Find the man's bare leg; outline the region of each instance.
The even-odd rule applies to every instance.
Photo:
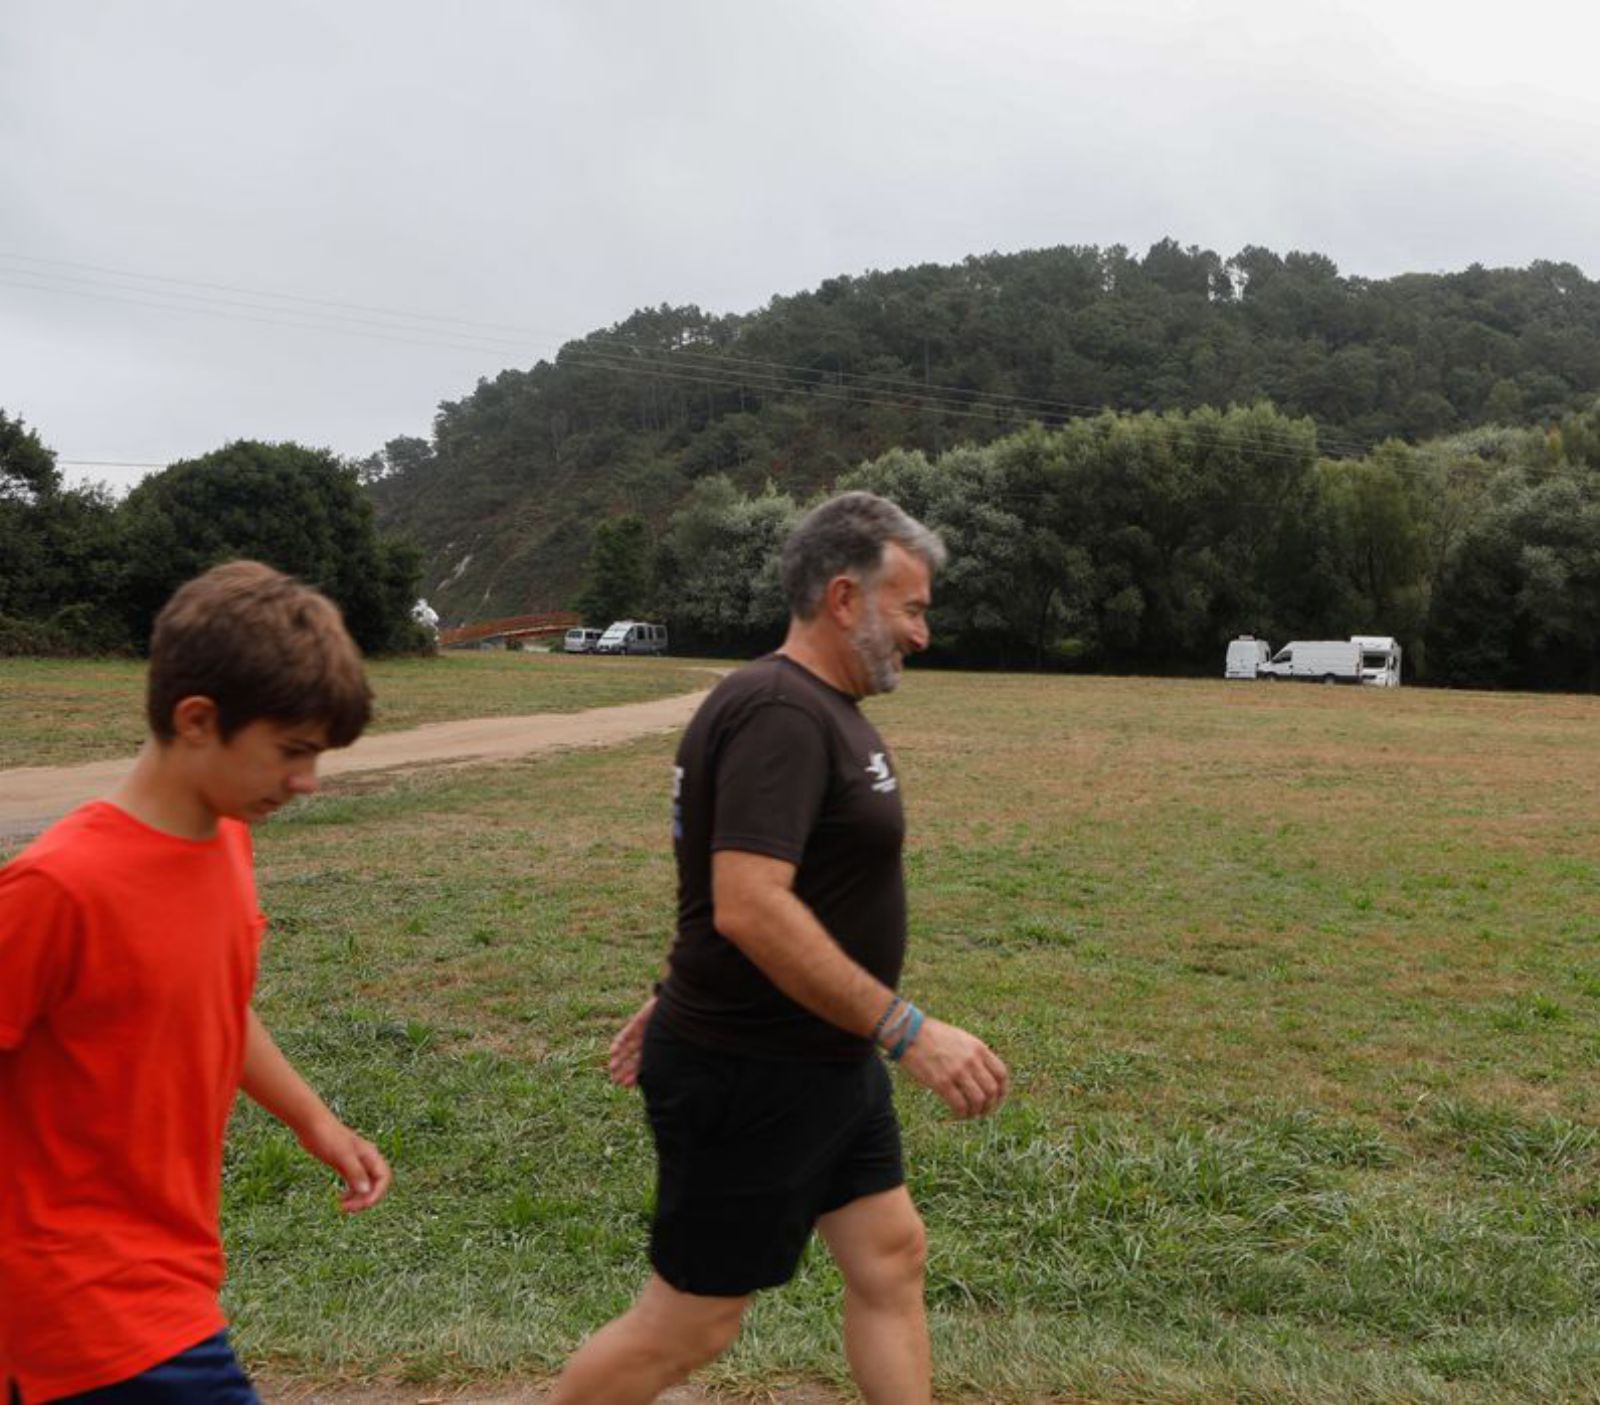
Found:
[[[548,1398],[547,1405],[644,1405],[724,1352],[737,1336],[747,1297],[710,1297],[681,1293],[654,1273],[632,1307],[590,1337],[568,1363]]]
[[[923,1290],[926,1244],[923,1224],[904,1185],[892,1191],[865,1197],[821,1218],[817,1226],[845,1281],[844,1331],[846,1351],[853,1376],[868,1405],[926,1405],[931,1399],[931,1362]]]

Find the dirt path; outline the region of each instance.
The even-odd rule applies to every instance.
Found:
[[[328,753],[318,768],[324,777],[413,766],[469,764],[579,747],[600,747],[684,727],[706,694],[702,691],[668,698],[570,713],[472,719],[428,724],[413,729],[365,736],[350,748]],[[66,767],[35,767],[0,770],[0,843],[16,843],[32,836],[68,810],[113,788],[131,766],[131,758]]]

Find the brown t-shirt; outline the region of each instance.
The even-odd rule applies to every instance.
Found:
[[[795,892],[852,960],[892,987],[899,978],[905,946],[906,907],[901,855],[905,828],[899,785],[888,749],[852,699],[785,657],[772,654],[719,683],[686,729],[677,756],[673,835],[679,876],[679,925],[658,1013],[670,1030],[705,1047],[762,1057],[850,1060],[868,1056],[872,1042],[827,1023],[785,995],[713,925],[711,855],[719,848],[768,855],[796,864]]]

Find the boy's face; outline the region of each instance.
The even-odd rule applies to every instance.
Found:
[[[207,745],[202,748],[197,780],[206,804],[216,814],[254,824],[298,796],[310,795],[317,789],[316,760],[328,746],[327,725],[321,722],[288,723],[260,718],[244,726],[224,742],[213,728]]]

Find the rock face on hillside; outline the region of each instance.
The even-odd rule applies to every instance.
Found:
[[[1248,248],[1229,259],[1167,240],[1137,258],[1121,248],[1066,247],[837,279],[744,316],[661,306],[565,346],[554,361],[484,379],[470,397],[440,407],[432,442],[396,439],[369,465],[381,525],[411,532],[427,553],[423,588],[446,622],[569,606],[579,590],[595,522],[628,511],[659,527],[700,477],[722,472],[747,489],[771,480],[799,499],[859,462],[900,444],[937,452],[963,441],[984,441],[1034,419],[1050,423],[1100,409],[1188,408],[1265,400],[1318,421],[1325,451],[1363,448],[1390,436],[1419,439],[1482,423],[1550,422],[1600,391],[1600,286],[1564,263],[1373,281],[1342,276],[1324,256]]]

